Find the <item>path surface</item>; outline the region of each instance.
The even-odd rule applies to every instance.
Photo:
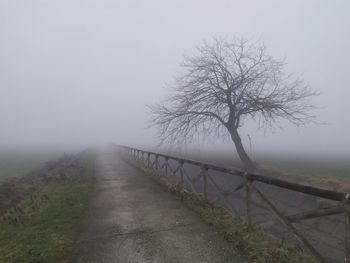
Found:
[[[230,262],[240,263],[245,262],[234,254],[232,250],[223,239],[202,222],[195,214],[149,178],[120,159],[117,154],[112,152],[102,152],[97,159],[97,177],[90,204],[89,213],[83,228],[83,233],[80,239],[80,247],[76,263],[90,263],[94,262],[105,263],[138,263],[144,262],[167,263],[177,262],[181,263]]]

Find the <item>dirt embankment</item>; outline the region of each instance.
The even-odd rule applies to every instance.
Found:
[[[44,186],[53,181],[61,181],[65,179],[68,175],[67,170],[74,168],[81,168],[81,164],[79,159],[77,156],[69,155],[64,155],[64,156],[54,161],[47,162],[44,166],[34,171],[23,177],[18,178],[16,177],[7,180],[0,185],[0,216],[4,214],[7,210],[15,206],[19,203],[27,196],[34,193],[35,191],[40,189]]]

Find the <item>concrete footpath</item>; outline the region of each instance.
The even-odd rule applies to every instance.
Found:
[[[206,225],[191,211],[180,202],[149,178],[136,169],[122,161],[116,153],[111,151],[100,153],[97,160],[97,169],[96,182],[91,198],[89,210],[80,239],[80,247],[76,262],[81,263],[137,263],[149,262],[170,263],[174,262],[187,263],[197,263],[230,262],[241,263],[245,262],[236,255],[223,239],[214,232]]]

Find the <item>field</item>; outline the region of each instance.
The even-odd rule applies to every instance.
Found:
[[[342,159],[327,159],[323,158],[315,159],[299,159],[291,158],[289,159],[285,158],[272,157],[268,158],[262,159],[262,163],[276,168],[288,173],[297,174],[312,177],[322,177],[333,178],[346,179],[350,180],[350,160]]]
[[[31,171],[39,167],[45,163],[45,162],[58,157],[58,154],[50,151],[51,152],[26,152],[0,153],[0,183],[9,178],[14,177],[20,177],[25,175]]]

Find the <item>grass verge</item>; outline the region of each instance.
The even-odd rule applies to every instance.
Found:
[[[0,262],[5,263],[42,263],[71,262],[78,244],[77,240],[82,219],[85,215],[90,191],[93,181],[93,159],[89,158],[81,161],[79,165],[65,168],[60,170],[60,174],[65,173],[59,179],[51,180],[46,184],[29,195],[25,196],[22,200],[13,207],[5,212],[0,219]]]
[[[234,218],[228,210],[212,205],[201,197],[182,187],[170,178],[163,175],[157,174],[151,169],[148,169],[138,163],[127,161],[132,165],[140,170],[147,175],[151,177],[182,201],[201,218],[204,222],[210,226],[228,242],[230,243],[235,250],[251,263],[312,263],[317,262],[313,257],[298,248],[285,243],[279,239],[267,233],[257,225],[249,227],[246,223]]]

